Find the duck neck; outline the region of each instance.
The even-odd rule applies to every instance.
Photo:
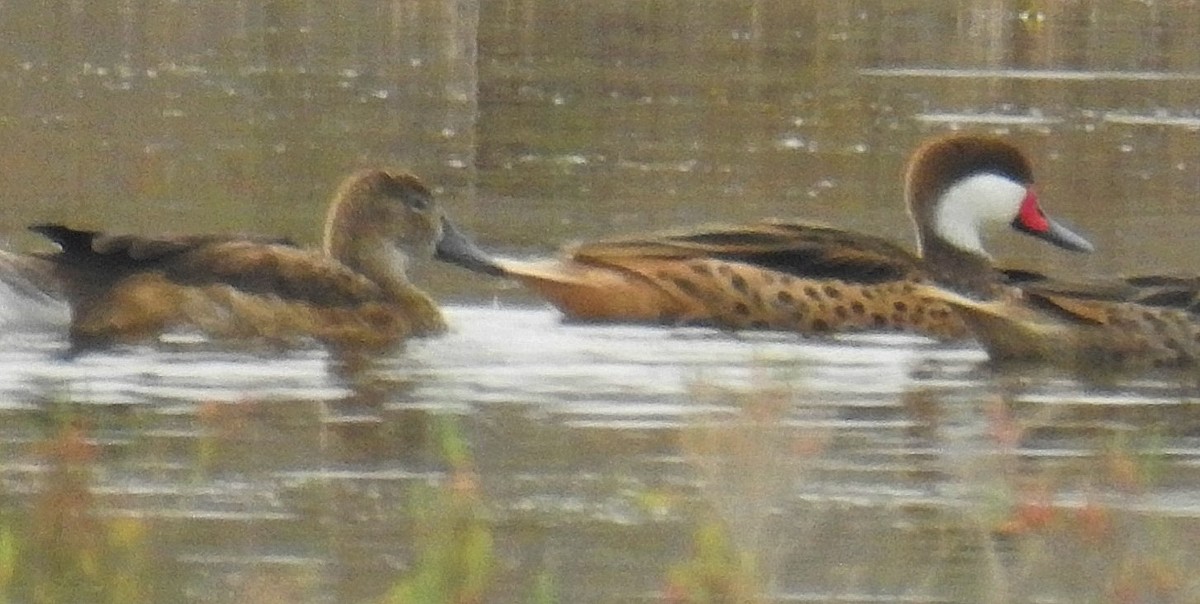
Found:
[[[965,294],[987,297],[993,294],[999,282],[990,257],[982,254],[965,250],[937,237],[925,237],[921,242],[921,251],[924,263],[936,283]]]
[[[407,256],[390,242],[371,236],[354,238],[341,233],[327,237],[325,253],[374,283],[381,289],[388,300],[410,311],[414,331],[421,333],[434,333],[445,329],[445,323],[436,303],[407,279],[406,270],[409,260]]]
[[[1007,180],[999,184],[989,175],[968,178],[944,191],[934,189],[926,182],[914,182],[910,174],[907,192],[908,204],[917,235],[917,245],[924,264],[931,276],[938,285],[975,297],[990,297],[995,294],[999,280],[991,258],[984,249],[981,230],[985,224],[990,224],[1000,219],[987,214],[993,207],[1002,204],[984,203],[979,200],[989,198],[989,192],[998,187],[1006,187]]]

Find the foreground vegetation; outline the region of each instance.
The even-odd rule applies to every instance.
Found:
[[[903,438],[940,443],[925,460],[905,466],[913,486],[941,490],[936,498],[914,494],[846,496],[830,490],[843,474],[847,449],[863,449],[850,432],[831,429],[840,408],[812,405],[796,379],[763,373],[747,388],[723,388],[697,380],[691,390],[699,411],[677,433],[676,448],[694,477],[692,491],[682,492],[646,485],[624,493],[646,527],[666,523],[691,535],[685,542],[663,542],[658,586],[647,591],[631,583],[625,597],[676,604],[767,602],[789,599],[858,601],[898,594],[924,601],[1020,602],[1055,601],[1184,603],[1200,601],[1200,581],[1194,573],[1198,545],[1191,521],[1155,512],[1154,496],[1170,474],[1158,427],[1095,431],[1092,451],[1049,461],[1031,456],[1030,442],[1053,437],[1051,426],[1065,425],[1054,411],[995,399],[958,412],[975,414],[984,433],[972,447],[959,450],[940,433],[949,421],[947,408],[920,391],[906,402],[911,419]],[[0,493],[0,602],[152,602],[198,600],[195,572],[179,554],[199,547],[182,521],[167,514],[142,514],[110,489],[98,491],[106,456],[155,455],[153,446],[138,441],[119,451],[100,443],[98,426],[70,404],[49,405],[42,438],[24,449],[36,477],[27,490]],[[518,602],[545,604],[565,601],[576,579],[550,563],[518,568],[506,559],[514,550],[510,526],[498,520],[486,479],[459,418],[427,413],[420,429],[437,472],[405,482],[404,495],[376,503],[397,531],[386,551],[339,553],[338,534],[304,536],[298,541],[342,565],[361,558],[390,571],[363,586],[330,578],[338,566],[241,563],[219,602],[339,601],[367,604]],[[220,477],[246,453],[236,444],[255,430],[281,421],[272,410],[247,402],[197,410],[194,421],[201,433],[190,444],[192,481],[200,485]],[[325,523],[338,499],[323,482],[289,505]]]

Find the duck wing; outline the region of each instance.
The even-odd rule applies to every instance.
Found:
[[[298,247],[288,239],[249,234],[214,234],[166,236],[111,235],[100,232],[74,229],[60,225],[35,225],[30,229],[49,238],[62,248],[61,253],[48,257],[68,273],[66,278],[86,288],[86,296],[97,296],[127,276],[152,272],[181,287],[223,286],[245,294],[276,297],[284,300],[331,306],[344,306],[379,300],[382,294],[376,284],[320,252]]]
[[[923,274],[920,261],[915,255],[901,247],[878,237],[854,233],[819,224],[781,221],[765,221],[741,226],[716,226],[684,231],[606,240],[578,245],[570,251],[576,261],[600,264],[623,265],[638,259],[713,259],[744,264],[796,277],[811,279],[835,279],[853,283],[870,284],[903,279]]]
[[[170,281],[187,286],[225,285],[249,295],[270,296],[320,307],[344,307],[383,300],[384,296],[378,285],[337,261],[316,250],[309,250],[290,245],[243,239],[239,240],[207,241],[175,253],[169,262],[162,262],[163,273]]]
[[[1200,277],[1186,276],[1155,275],[1151,276],[1130,277],[1125,280],[1135,291],[1130,300],[1143,305],[1184,310],[1193,314],[1200,314]]]
[[[1004,269],[998,269],[1002,284],[1008,285],[1047,295],[1060,295],[1098,301],[1125,301],[1138,294],[1139,288],[1124,279],[1118,278],[1070,281],[1051,277],[1039,272],[1023,269]]]
[[[1181,310],[1196,314],[1200,313],[1200,277],[1189,276],[1151,275],[1084,281],[1068,281],[1050,278],[1034,272],[1004,270],[1003,274],[1007,284],[1019,287],[1032,297],[1060,308],[1084,308],[1093,303],[1127,303],[1165,310]],[[1080,310],[1079,314],[1084,317],[1095,311]]]
[[[97,231],[76,229],[58,224],[38,224],[28,227],[31,231],[41,234],[60,246],[59,262],[107,263],[132,267],[164,260],[176,255],[208,245],[230,242],[247,242],[266,245],[296,246],[290,239],[249,234],[220,234],[144,236],[124,234],[113,235]]]
[[[1112,302],[1105,300],[1099,300],[1032,289],[1022,289],[1025,301],[1033,308],[1048,314],[1060,321],[1072,324],[1095,325],[1109,325],[1113,319],[1112,311],[1115,307]]]
[[[1031,309],[1039,312],[1061,325],[1079,327],[1106,327],[1129,331],[1136,325],[1140,329],[1164,330],[1166,325],[1182,326],[1195,321],[1200,311],[1200,278],[1156,275],[1074,282],[1055,279],[1024,271],[1003,271],[1009,285],[1016,285],[1017,298]]]

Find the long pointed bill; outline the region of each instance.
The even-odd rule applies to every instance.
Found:
[[[449,219],[442,217],[442,236],[436,245],[434,258],[472,271],[494,276],[501,276],[505,273],[495,262],[472,241],[459,231]]]
[[[1048,230],[1044,233],[1034,235],[1058,246],[1073,251],[1089,253],[1094,251],[1094,246],[1087,240],[1078,234],[1052,219],[1047,219],[1048,225]]]
[[[1018,215],[1013,221],[1011,226],[1015,229],[1046,241],[1062,248],[1079,252],[1094,252],[1094,246],[1084,238],[1061,224],[1046,216],[1040,207],[1036,194],[1031,188],[1022,202]]]

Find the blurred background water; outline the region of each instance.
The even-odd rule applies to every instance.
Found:
[[[889,335],[803,340],[791,335],[568,325],[521,291],[447,267],[427,266],[415,276],[447,305],[454,331],[354,372],[337,367],[317,349],[274,356],[204,350],[178,342],[63,361],[61,333],[7,331],[0,354],[0,571],[0,589],[26,599],[43,580],[68,578],[76,602],[121,592],[124,601],[372,601],[408,594],[420,577],[457,575],[468,587],[454,601],[697,601],[704,588],[716,599],[855,602],[1196,601],[1200,445],[1192,376],[1117,376],[1097,382],[1047,372],[993,373],[978,350]],[[456,220],[488,247],[514,254],[548,254],[571,240],[693,224],[794,216],[910,241],[899,179],[908,153],[924,138],[953,128],[1002,134],[1031,154],[1047,209],[1091,237],[1099,252],[1074,256],[1016,237],[993,242],[1001,262],[1072,275],[1194,271],[1199,177],[1200,10],[1186,2],[654,0],[592,2],[395,0],[391,2],[67,0],[0,4],[0,229],[7,249],[49,250],[23,226],[50,219],[121,232],[258,231],[315,243],[325,203],[342,175],[367,164],[410,168],[434,187]],[[457,555],[431,563],[449,542]]]

